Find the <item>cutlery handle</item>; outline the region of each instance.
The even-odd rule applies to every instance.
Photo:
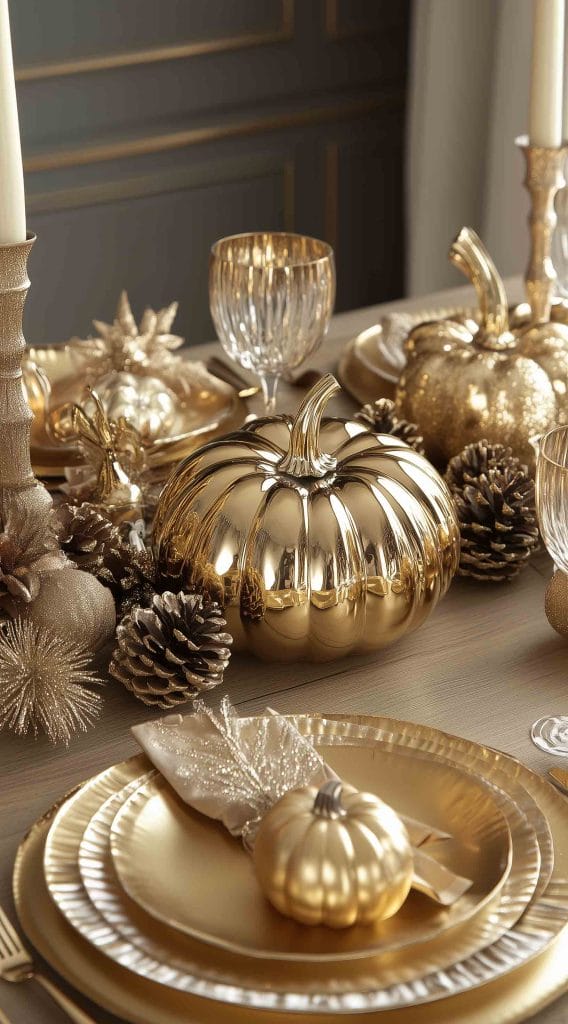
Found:
[[[46,977],[39,973],[33,973],[34,980],[42,986],[49,994],[52,998],[75,1024],[96,1024],[93,1018],[85,1012],[72,1000],[67,996],[53,983]]]

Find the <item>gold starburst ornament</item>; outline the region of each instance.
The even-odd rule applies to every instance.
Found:
[[[0,634],[0,729],[7,727],[19,735],[45,733],[52,744],[62,743],[68,745],[73,733],[78,730],[85,731],[99,713],[102,701],[100,695],[84,684],[97,685],[101,682],[96,673],[89,668],[90,654],[88,647],[27,620],[16,619],[3,624]]]

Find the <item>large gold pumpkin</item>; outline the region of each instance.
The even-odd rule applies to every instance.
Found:
[[[411,331],[406,343],[407,364],[400,377],[396,395],[397,413],[419,426],[428,457],[441,468],[468,444],[483,439],[511,446],[515,454],[531,466],[534,460],[531,438],[568,419],[568,326],[560,322],[533,323],[522,306],[523,315],[514,315],[510,325],[504,287],[489,254],[475,233],[464,227],[450,249],[450,258],[472,281],[476,288],[479,304],[479,322],[458,318],[420,324]]]
[[[321,420],[325,404],[340,387],[330,374],[317,382],[304,400],[294,420],[285,415],[256,420],[242,430],[205,445],[182,462],[170,478],[158,503],[154,531],[154,549],[159,563],[182,562],[188,582],[206,588],[223,603],[236,651],[247,650],[267,660],[326,660],[380,648],[420,625],[448,588],[459,559],[459,530],[454,505],[447,486],[428,461],[397,438],[374,434],[360,423],[338,419]]]
[[[405,827],[394,811],[373,794],[363,793],[337,782],[328,782],[318,791],[314,786],[288,792],[262,819],[253,850],[256,874],[263,892],[277,910],[303,924],[342,928],[388,918],[395,914],[407,897],[413,877],[413,854]]]

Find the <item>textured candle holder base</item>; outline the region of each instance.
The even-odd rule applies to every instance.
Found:
[[[568,576],[560,570],[557,570],[548,584],[545,597],[545,612],[549,622],[555,631],[564,637],[568,637]]]
[[[556,274],[551,257],[552,236],[557,222],[554,201],[558,190],[564,187],[563,165],[566,154],[566,147],[544,147],[531,145],[526,136],[517,138],[516,143],[523,152],[526,164],[525,186],[529,194],[531,206],[529,220],[531,245],[529,262],[525,276],[526,294],[532,310],[533,321],[548,321],[556,283]]]
[[[30,284],[27,273],[28,258],[36,236],[29,233],[25,242],[0,246],[0,524],[3,529],[9,516],[32,525],[34,531],[51,538],[48,522],[52,504],[48,490],[34,477],[30,456],[30,436],[33,417],[23,385],[21,360],[25,347],[22,325],[23,309]],[[23,606],[22,612],[35,623],[56,632],[61,632],[94,651],[105,643],[114,632],[115,618],[114,604],[110,591],[87,573],[71,568],[53,536],[50,548],[54,557],[50,561],[51,571],[43,572],[40,593],[32,603]]]
[[[51,498],[45,487],[35,479],[30,460],[30,434],[33,414],[28,404],[22,380],[21,360],[25,347],[22,325],[23,310],[30,284],[27,272],[28,257],[37,236],[29,233],[25,242],[0,246],[0,518],[4,524],[9,510],[16,508],[20,514],[46,519],[51,507]]]

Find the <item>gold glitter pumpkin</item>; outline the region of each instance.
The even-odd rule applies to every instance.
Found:
[[[516,317],[510,331],[506,297],[501,279],[485,247],[472,229],[463,228],[450,249],[450,260],[467,274],[476,288],[479,305],[479,322],[458,318],[421,324],[412,330],[406,343],[407,364],[400,377],[396,395],[396,407],[398,415],[418,424],[428,457],[441,468],[467,445],[482,439],[512,447],[514,454],[531,466],[534,462],[534,452],[529,439],[568,419],[568,327],[560,322],[532,323],[524,317]]]
[[[279,416],[256,420],[242,430],[207,444],[183,461],[169,479],[158,504],[154,529],[154,551],[160,565],[183,565],[187,581],[201,587],[206,579],[215,583],[214,592],[224,605],[224,614],[237,651],[247,650],[267,660],[327,660],[380,648],[420,625],[449,586],[459,558],[459,533],[455,507],[445,483],[427,460],[396,437],[374,434],[361,422],[332,419],[321,422],[324,406],[339,386],[330,374],[317,382],[304,400],[295,418]]]
[[[288,792],[262,819],[253,850],[254,865],[259,883],[264,893],[277,910],[303,924],[345,928],[357,923],[366,924],[393,916],[408,896],[413,875],[413,855],[405,827],[394,811],[375,796],[332,781],[325,784],[319,791],[314,786]]]

